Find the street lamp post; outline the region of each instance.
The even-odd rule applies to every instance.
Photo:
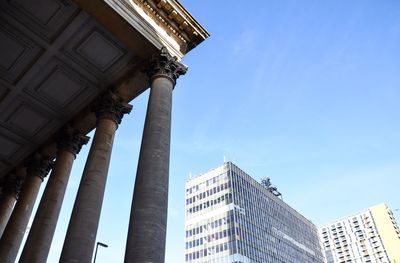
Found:
[[[96,259],[98,248],[99,245],[106,248],[108,247],[108,245],[100,242],[97,242],[95,252],[94,259],[93,263],[97,262],[96,261]]]

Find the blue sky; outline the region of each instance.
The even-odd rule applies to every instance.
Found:
[[[360,0],[316,1],[267,0],[251,1],[196,1],[182,0],[181,2],[211,34],[210,38],[188,54],[182,61],[190,67],[188,73],[179,79],[174,94],[170,178],[169,217],[166,263],[181,263],[184,258],[184,185],[190,173],[197,174],[222,164],[224,156],[256,179],[269,176],[283,195],[285,201],[316,224],[322,224],[382,202],[387,203],[392,209],[400,208],[399,186],[400,182],[400,105],[400,1],[379,1]],[[148,96],[147,91],[134,101],[132,114],[125,117],[116,135],[103,208],[97,240],[108,244],[110,248],[99,248],[97,262],[123,262],[128,222],[139,149]],[[85,146],[75,162],[51,253],[48,262],[57,262],[89,146]],[[400,220],[399,211],[394,214]]]

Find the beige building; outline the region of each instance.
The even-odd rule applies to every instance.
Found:
[[[319,228],[320,237],[325,255],[328,263],[348,263],[346,262],[361,263],[367,262],[374,263],[400,263],[400,230],[396,222],[392,211],[384,204],[379,204],[359,213],[334,221]]]
[[[46,262],[73,162],[81,147],[90,140],[86,135],[91,131],[95,131],[70,220],[59,262],[91,262],[103,199],[109,164],[115,135],[124,115],[130,113],[136,97],[149,88],[150,93],[136,177],[125,256],[125,262],[164,262],[167,211],[172,96],[178,77],[186,73],[187,67],[178,61],[210,35],[177,0],[18,0],[0,2],[0,238],[0,263],[15,263],[18,251],[22,251],[19,262]],[[21,243],[41,186],[45,188],[25,244]]]

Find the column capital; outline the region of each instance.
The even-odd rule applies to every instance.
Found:
[[[59,150],[63,150],[71,152],[75,157],[80,151],[83,145],[87,144],[90,138],[90,137],[83,134],[72,128],[72,127],[68,125],[62,129],[58,134],[56,139],[57,143],[57,147]]]
[[[96,114],[97,119],[106,118],[114,121],[118,126],[121,122],[124,114],[129,114],[132,109],[132,105],[126,103],[119,97],[109,90],[108,90],[94,103],[93,110]]]
[[[159,77],[164,77],[170,79],[175,87],[176,81],[180,75],[184,75],[187,71],[188,67],[178,61],[177,57],[172,57],[164,46],[157,55],[153,55],[149,62],[149,65],[146,72],[149,77],[151,82],[155,79]]]
[[[43,181],[44,179],[52,168],[54,164],[54,161],[47,158],[44,158],[41,154],[37,153],[35,153],[28,159],[26,163],[27,171],[27,176],[37,176]]]
[[[7,194],[12,196],[16,199],[18,199],[19,194],[23,183],[23,178],[22,178],[18,176],[13,173],[9,173],[11,174],[8,174],[5,180],[4,184],[2,188],[2,192],[3,194]]]

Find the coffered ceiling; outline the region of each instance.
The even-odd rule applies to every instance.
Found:
[[[44,143],[53,134],[78,113],[105,89],[115,82],[130,70],[135,62],[136,55],[84,11],[71,1],[59,0],[9,0],[0,2],[0,180],[11,169]]]
[[[108,0],[2,0],[0,4],[0,187],[7,173],[19,165],[31,154],[38,149],[51,148],[54,154],[52,136],[63,126],[72,120],[81,131],[87,132],[95,127],[95,119],[89,108],[90,103],[106,89],[111,88],[122,98],[127,101],[132,100],[148,87],[148,80],[142,70],[149,58],[165,45],[171,54],[175,54],[180,58],[208,37],[208,33],[196,21],[176,0],[152,0],[148,1]]]

